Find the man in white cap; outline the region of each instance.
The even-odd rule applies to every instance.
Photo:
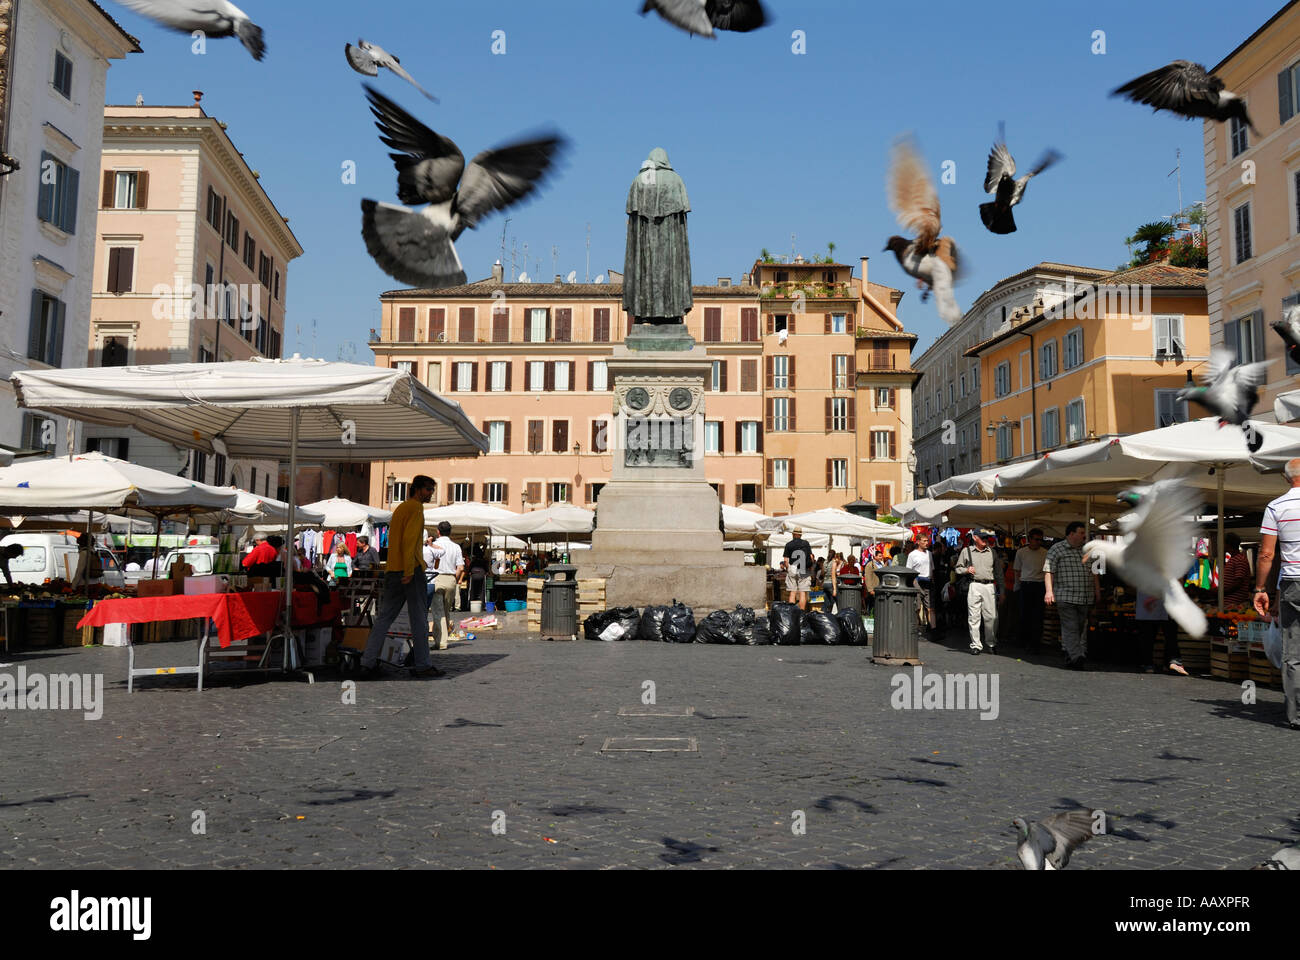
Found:
[[[984,624],[988,652],[995,653],[997,640],[997,609],[1004,587],[1003,565],[1001,557],[991,546],[996,534],[986,530],[974,530],[971,534],[973,543],[964,548],[959,555],[957,565],[959,571],[972,577],[967,599],[971,654],[980,655],[986,646],[981,640],[981,623]]]
[[[782,567],[786,575],[786,586],[788,594],[788,602],[798,604],[801,609],[806,611],[811,582],[813,556],[811,546],[803,537],[803,530],[797,526],[792,532],[794,537],[785,547],[783,553]]]

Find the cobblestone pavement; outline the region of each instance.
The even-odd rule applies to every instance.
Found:
[[[1032,664],[1004,656],[970,657],[961,646],[922,645],[927,671],[996,673],[1000,715],[984,721],[973,711],[893,710],[891,668],[872,665],[864,648],[682,646],[640,643],[544,643],[519,635],[482,635],[435,657],[450,675],[446,680],[359,682],[355,706],[343,703],[338,678],[324,674],[316,683],[218,681],[199,695],[191,682],[167,680],[125,693],[126,650],[97,648],[11,656],[29,672],[106,674],[104,718],[87,722],[80,713],[0,711],[0,865],[49,868],[194,867],[766,867],[1015,868],[1012,816],[1040,817],[1077,805],[1106,810],[1114,833],[1080,847],[1070,868],[1248,868],[1300,833],[1293,779],[1297,735],[1282,726],[1281,693],[1261,689],[1257,706],[1245,706],[1234,683],[1108,670],[1066,673],[1045,657]],[[693,753],[602,753],[608,738],[693,738]],[[137,648],[144,665],[177,662],[177,644]],[[658,711],[693,714],[640,718],[644,681],[653,681]],[[202,811],[206,832],[195,834],[195,811]],[[800,810],[807,832],[794,833]]]

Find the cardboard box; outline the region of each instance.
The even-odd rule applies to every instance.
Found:
[[[371,631],[371,627],[348,627],[343,629],[343,634],[340,645],[345,648],[360,651],[364,651]]]
[[[172,596],[176,594],[180,585],[177,581],[169,580],[142,580],[137,583],[137,597],[151,597]]]
[[[386,639],[380,654],[380,659],[394,666],[402,667],[411,648],[410,639],[403,637],[390,636]]]
[[[217,594],[226,592],[227,588],[225,578],[221,576],[211,575],[210,576],[188,577],[183,581],[183,595]]]
[[[130,625],[123,623],[109,623],[103,629],[103,646],[123,647],[130,645]]]

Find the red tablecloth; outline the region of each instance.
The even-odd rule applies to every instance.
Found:
[[[109,623],[136,623],[196,619],[211,619],[216,625],[220,646],[224,648],[233,642],[257,636],[273,629],[283,604],[283,593],[260,591],[256,592],[189,595],[99,601],[79,622],[78,627],[90,626],[101,627]],[[299,628],[333,621],[341,611],[341,603],[334,597],[319,609],[316,593],[296,591],[293,596],[293,624]]]

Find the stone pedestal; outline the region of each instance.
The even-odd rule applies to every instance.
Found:
[[[654,338],[659,349],[650,351],[618,345],[608,366],[614,385],[615,424],[609,446],[614,463],[611,480],[602,490],[596,508],[596,526],[590,553],[580,559],[579,578],[605,578],[607,607],[670,604],[675,598],[691,606],[700,618],[715,609],[730,609],[738,604],[762,610],[765,600],[765,570],[744,564],[744,552],[723,550],[720,501],[704,475],[705,378],[712,375],[707,353],[683,333],[677,338],[660,327]],[[632,338],[635,348],[645,338]]]

